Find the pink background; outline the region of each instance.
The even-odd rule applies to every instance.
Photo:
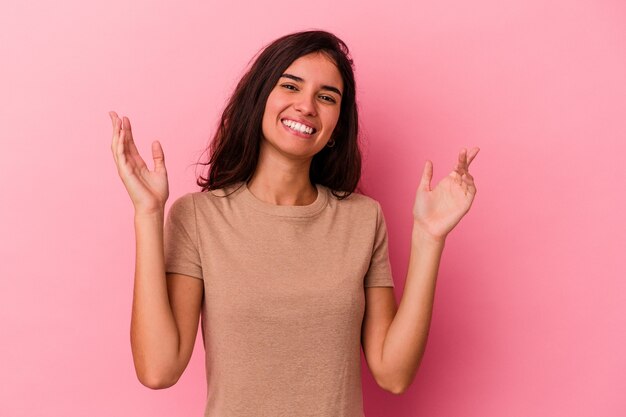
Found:
[[[626,3],[617,0],[411,1],[226,2],[74,1],[4,2],[0,15],[1,171],[0,356],[0,416],[200,416],[204,406],[205,387],[200,336],[190,365],[177,385],[167,390],[150,391],[135,378],[130,349],[129,328],[134,260],[133,211],[110,152],[111,130],[109,109],[130,117],[141,154],[149,160],[150,142],[158,138],[163,143],[170,180],[170,203],[185,192],[196,191],[194,165],[207,144],[224,103],[252,56],[265,44],[286,33],[313,28],[329,29],[347,42],[355,60],[365,159],[363,182],[369,194],[381,202],[388,223],[391,257],[398,301],[402,293],[410,249],[411,209],[425,159],[434,161],[435,183],[451,170],[461,146],[482,148],[471,168],[479,190],[471,210],[449,237],[441,264],[429,341],[417,378],[407,392],[399,397],[378,389],[366,367],[362,373],[366,416],[622,416],[626,414],[626,197]]]

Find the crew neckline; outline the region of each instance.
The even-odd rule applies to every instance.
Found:
[[[314,202],[308,205],[278,205],[266,202],[259,199],[248,189],[247,182],[243,181],[241,194],[245,202],[252,207],[257,210],[265,213],[271,215],[283,217],[289,217],[302,218],[311,217],[317,214],[327,205],[328,197],[327,187],[320,184],[314,184],[317,190],[317,196]]]

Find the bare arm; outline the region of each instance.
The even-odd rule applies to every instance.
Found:
[[[403,296],[398,308],[392,287],[366,288],[366,306],[362,330],[362,344],[368,366],[379,386],[393,394],[401,394],[406,390],[413,380],[424,353],[429,331],[437,273],[444,243],[428,239],[414,229],[408,272]]]
[[[465,148],[460,151],[456,168],[433,189],[431,183],[433,172],[432,162],[427,160],[417,193],[414,208],[414,219],[410,259],[404,291],[400,304],[393,318],[389,323],[392,307],[391,301],[382,304],[384,313],[375,321],[381,323],[377,339],[379,347],[384,325],[390,323],[381,348],[376,352],[382,352],[380,368],[385,370],[384,375],[394,375],[389,380],[395,380],[395,393],[402,393],[409,387],[413,380],[424,354],[431,322],[437,276],[446,237],[468,211],[476,193],[475,183],[468,170],[470,164],[479,151],[479,147],[474,147],[469,154]]]
[[[361,340],[366,361],[373,377],[379,386],[387,391],[395,394],[399,393],[398,388],[394,379],[395,375],[387,373],[388,368],[384,367],[382,362],[383,354],[383,345],[389,328],[396,314],[398,308],[394,293],[394,287],[365,287],[365,311],[362,325]]]
[[[187,365],[191,356],[196,336],[203,293],[202,280],[180,274],[167,274],[167,280],[164,268],[163,245],[163,214],[159,212],[152,214],[135,214],[136,246],[136,262],[131,325],[131,344],[134,362],[138,378],[143,385],[155,389],[170,387],[177,382]]]
[[[164,207],[169,194],[163,149],[158,141],[152,142],[152,154],[154,162],[154,170],[150,172],[134,144],[129,118],[120,119],[115,112],[109,112],[114,130],[111,148],[118,172],[132,200],[135,210],[134,222],[136,237],[136,260],[131,325],[131,348],[138,378],[145,386],[156,389],[168,387],[176,383],[186,366],[191,355],[197,331],[203,288],[201,280],[183,275],[169,273],[166,279],[164,256]]]
[[[390,323],[381,348],[381,361],[386,375],[391,375],[395,381],[394,392],[401,395],[411,385],[425,351],[431,322],[437,276],[440,262],[445,242],[431,239],[421,233],[418,229],[414,229],[412,236],[412,243],[409,264],[405,286],[401,301],[396,313]]]

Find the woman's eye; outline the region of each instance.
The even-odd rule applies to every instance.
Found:
[[[336,103],[336,100],[331,96],[325,95],[323,95],[319,97],[323,98],[321,99],[330,103]],[[296,86],[289,84],[282,84],[281,87],[293,91],[298,91],[298,89]]]

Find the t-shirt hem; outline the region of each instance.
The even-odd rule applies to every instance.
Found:
[[[197,271],[187,269],[187,268],[174,265],[172,266],[171,266],[166,269],[166,273],[173,273],[186,275],[197,279],[203,280],[202,274],[197,272]]]

